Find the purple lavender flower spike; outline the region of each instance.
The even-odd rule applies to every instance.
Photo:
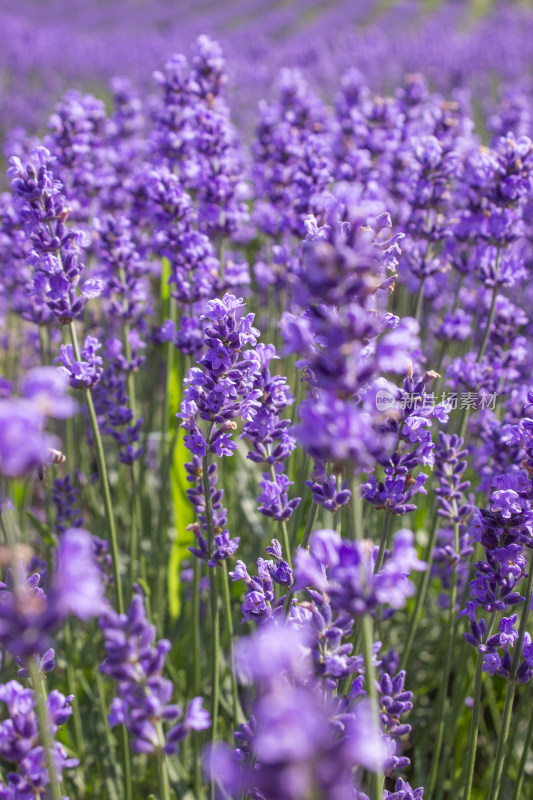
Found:
[[[120,615],[110,609],[100,618],[100,626],[103,632],[107,656],[100,668],[102,672],[113,678],[117,685],[117,694],[112,702],[109,718],[110,727],[124,723],[131,736],[131,746],[136,753],[153,753],[160,749],[173,754],[178,751],[179,742],[192,730],[203,730],[210,725],[209,715],[201,707],[202,698],[194,698],[183,721],[164,733],[160,725],[165,721],[172,721],[183,715],[180,707],[171,703],[173,688],[172,682],[162,676],[166,657],[171,648],[170,641],[163,639],[155,642],[156,628],[148,622],[142,596],[137,590],[126,614]]]
[[[101,614],[105,606],[100,570],[94,559],[92,538],[88,532],[80,529],[70,529],[61,536],[57,554],[57,565],[47,593],[39,586],[40,575],[35,573],[27,577],[24,569],[20,567],[20,575],[16,578],[9,569],[5,583],[0,584],[0,638],[12,655],[24,657],[41,653],[47,649],[50,637],[64,622],[71,613],[83,620]]]
[[[13,799],[34,797],[36,793],[43,795],[48,791],[50,782],[46,766],[43,744],[40,736],[37,715],[35,710],[36,701],[33,689],[27,689],[14,680],[0,686],[0,701],[6,704],[8,716],[0,724],[0,755],[19,771],[10,771],[7,777],[7,786],[0,788],[5,792],[4,796]],[[54,689],[49,695],[46,702],[51,737],[55,737],[60,726],[64,725],[72,714],[71,704],[74,699],[72,695],[66,697]],[[78,766],[79,760],[69,757],[65,748],[53,738],[52,742],[51,753],[57,776],[60,780],[63,770]]]

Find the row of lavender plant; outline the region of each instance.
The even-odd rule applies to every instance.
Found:
[[[344,74],[332,103],[326,104],[294,68],[280,72],[276,100],[260,103],[253,142],[245,144],[231,119],[224,56],[216,41],[201,35],[190,58],[174,54],[155,76],[158,99],[147,103],[124,78],[112,81],[113,108],[94,97],[70,90],[56,108],[41,139],[19,132],[9,137],[11,191],[0,196],[2,363],[0,414],[1,529],[0,639],[1,647],[0,797],[19,800],[93,797],[300,800],[520,797],[527,791],[533,649],[528,625],[533,579],[528,563],[532,537],[533,415],[530,266],[533,145],[521,127],[527,111],[517,97],[486,122],[492,141],[483,145],[467,102],[434,94],[421,75],[408,75],[389,97],[376,96],[354,67]]]

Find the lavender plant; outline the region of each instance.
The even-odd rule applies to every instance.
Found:
[[[533,425],[531,289],[532,98],[526,71],[533,18],[523,9],[501,11],[457,38],[449,6],[403,27],[396,8],[375,27],[359,4],[295,4],[298,10],[241,2],[243,20],[261,12],[262,36],[238,34],[228,7],[212,8],[210,31],[225,30],[224,47],[210,35],[191,36],[193,4],[182,0],[184,53],[172,53],[175,25],[161,16],[161,31],[133,70],[130,31],[111,50],[102,31],[90,87],[79,70],[57,83],[47,124],[43,105],[17,119],[31,128],[5,132],[9,190],[0,195],[0,797],[9,800],[117,799],[200,800],[472,800],[530,796],[532,631]],[[36,7],[34,46],[9,62],[15,89],[24,71],[47,76]],[[0,48],[0,83],[4,88],[3,59],[19,34],[14,11],[7,20],[9,47]],[[128,10],[131,28],[163,8],[157,2]],[[407,31],[410,27],[447,44],[438,54]],[[357,5],[368,33],[348,29]],[[120,60],[131,68],[104,87]],[[490,34],[500,46],[499,63],[485,43]],[[8,102],[0,119],[13,119],[17,107]]]

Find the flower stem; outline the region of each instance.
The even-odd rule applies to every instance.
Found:
[[[318,503],[312,502],[310,507],[309,512],[301,542],[299,546],[305,550],[308,546],[310,537],[312,530],[316,517],[318,510]]]
[[[211,720],[210,739],[213,744],[216,740],[219,697],[219,665],[220,625],[218,606],[216,567],[210,567],[209,572],[211,616],[212,623],[211,640]],[[214,532],[210,486],[209,481],[209,457],[208,452],[202,460],[203,486],[204,490],[205,512],[208,538],[209,556],[212,557],[214,546]],[[210,800],[214,800],[215,792],[215,782],[213,776],[210,781]],[[205,439],[209,443],[212,425]]]
[[[362,499],[360,493],[360,484],[359,477],[354,475],[352,466],[349,473],[349,486],[351,494],[351,503],[349,504],[350,514],[350,538],[357,541],[361,541],[363,537],[363,528]]]
[[[423,300],[424,293],[424,289],[426,277],[424,275],[420,280],[420,282],[416,297],[415,304],[414,315],[415,319],[419,322],[421,317]]]
[[[163,749],[164,745],[164,735],[160,721],[157,725],[157,731],[160,744],[157,750],[158,769],[160,794],[160,800],[170,800],[170,785],[167,765],[166,760],[166,755]]]
[[[493,774],[489,797],[489,800],[497,800],[500,792],[505,752],[510,727],[514,698],[516,690],[516,676],[521,654],[533,593],[533,564],[530,563],[529,573],[526,587],[525,600],[521,609],[518,637],[514,647],[513,659],[509,676],[502,720],[498,741]]]
[[[124,613],[124,605],[119,562],[118,543],[105,458],[103,445],[90,389],[84,389],[84,396],[95,447],[100,481],[103,495],[106,523],[111,547],[113,562],[113,571],[117,609],[119,613]],[[70,321],[69,330],[76,361],[81,361],[81,356],[74,323]]]
[[[523,797],[522,788],[525,775],[525,769],[526,763],[529,757],[533,738],[533,708],[530,706],[529,715],[529,722],[524,742],[523,749],[519,764],[516,784],[513,796],[513,800],[519,800]]]
[[[407,669],[411,652],[422,610],[424,608],[430,579],[437,533],[439,524],[439,518],[435,512],[433,517],[426,549],[424,560],[427,564],[426,570],[422,573],[421,580],[416,596],[415,607],[410,619],[406,642],[401,661],[401,669]]]
[[[385,553],[389,543],[391,523],[392,521],[392,512],[387,509],[384,514],[378,552],[374,568],[374,574],[378,573],[383,564]]]
[[[197,696],[201,694],[201,660],[200,637],[200,592],[201,562],[196,558],[194,558],[193,572],[192,599],[192,615],[193,661],[193,679],[194,695]],[[193,778],[194,794],[197,800],[202,800],[203,796],[203,790],[201,773],[200,752],[200,742],[198,733],[193,733],[193,749],[194,765]]]
[[[76,695],[76,680],[74,667],[72,661],[74,650],[72,633],[70,620],[65,627],[65,642],[67,651],[69,654],[69,659],[67,659],[67,681],[69,694]],[[78,702],[73,707],[73,714],[74,730],[77,752],[81,756],[84,750],[84,741],[82,723]]]
[[[290,568],[292,568],[292,563],[290,545],[287,526],[286,522],[282,519],[281,524],[283,547],[285,551],[285,557]],[[271,480],[274,483],[276,483],[276,474],[274,464],[270,463],[269,467]]]
[[[464,800],[469,800],[471,792],[472,786],[476,755],[480,712],[480,706],[483,671],[483,663],[484,657],[482,653],[478,651],[474,687],[472,714],[469,739],[468,758],[465,771],[464,792]],[[495,620],[495,612],[491,612],[485,638],[486,642],[491,635]]]
[[[232,695],[232,702],[233,724],[236,725],[241,721],[242,715],[240,708],[236,675],[235,670],[234,647],[233,646],[234,634],[228,574],[227,561],[224,561],[222,565],[222,579],[223,593],[224,613],[226,620],[227,632],[229,643],[229,661],[231,677]]]
[[[310,537],[318,509],[318,504],[312,501],[309,511],[302,539],[299,546],[300,548],[307,549]],[[295,592],[292,587],[287,592],[283,607],[283,612],[286,617],[289,614],[293,597]]]
[[[41,739],[44,750],[52,800],[61,800],[61,792],[52,754],[52,748],[53,744],[50,732],[50,720],[44,694],[42,683],[42,679],[34,658],[31,655],[27,660],[27,666],[31,677],[36,703]]]
[[[446,635],[447,639],[445,661],[439,693],[438,724],[437,735],[432,754],[432,763],[427,790],[428,795],[432,798],[439,766],[445,726],[448,688],[453,652],[456,616],[457,582],[457,560],[453,566],[449,601],[450,603]],[[458,523],[454,521],[454,552],[458,555],[459,547],[459,530]],[[452,503],[455,516],[457,514],[456,501]]]
[[[131,767],[129,745],[128,732],[124,724],[122,727],[122,752],[123,772],[124,800],[133,800],[132,783]]]
[[[373,622],[372,617],[368,614],[364,614],[361,621],[363,652],[365,666],[366,688],[376,726],[376,730],[380,731],[377,691],[375,681],[375,672],[373,662]],[[371,797],[374,800],[381,800],[382,794],[383,776],[377,772],[372,774],[372,792]]]

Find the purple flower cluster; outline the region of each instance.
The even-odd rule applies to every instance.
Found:
[[[277,598],[275,590],[275,584],[288,590],[294,583],[293,572],[283,557],[281,545],[277,540],[273,539],[270,546],[264,549],[274,558],[266,560],[262,558],[257,559],[257,576],[250,576],[244,563],[238,560],[233,571],[229,573],[233,581],[243,580],[246,586],[245,599],[241,607],[244,622],[252,620],[259,624],[263,624],[282,612],[285,597]]]
[[[60,371],[51,367],[39,367],[27,373],[21,382],[20,386],[22,397],[12,397],[0,400],[0,474],[11,478],[23,476],[32,470],[40,468],[55,457],[53,452],[58,445],[58,439],[44,430],[48,417],[63,419],[73,415],[76,408],[75,402],[67,394],[67,383]]]
[[[415,509],[416,505],[409,501],[418,492],[426,493],[424,486],[428,476],[422,471],[415,476],[413,472],[420,466],[434,466],[434,448],[431,432],[432,421],[435,417],[439,422],[446,422],[448,418],[447,408],[442,404],[432,405],[427,401],[426,385],[439,376],[431,370],[418,380],[414,380],[410,368],[407,377],[403,383],[403,389],[391,392],[389,397],[397,396],[396,406],[383,427],[383,433],[395,434],[397,445],[390,457],[379,459],[385,474],[384,481],[377,481],[373,474],[361,487],[362,496],[376,508],[385,508],[394,513],[401,515]]]
[[[0,756],[12,766],[4,786],[0,785],[0,797],[4,800],[20,800],[37,796],[46,796],[49,791],[50,780],[46,766],[45,753],[37,719],[35,695],[33,689],[25,688],[14,679],[0,686],[0,701],[6,705],[8,715],[0,723]],[[53,738],[72,714],[71,704],[74,698],[71,694],[66,697],[57,690],[52,690],[46,701],[46,708],[49,720],[49,732]],[[75,767],[79,764],[78,759],[70,757],[65,747],[53,739],[51,757],[57,776],[60,780],[63,770]]]
[[[28,656],[46,651],[51,636],[65,621],[70,613],[82,620],[87,620],[102,613],[105,607],[101,574],[93,554],[93,543],[91,535],[83,529],[70,529],[61,535],[57,552],[57,563],[50,586],[45,592],[39,585],[41,576],[37,573],[27,576],[23,566],[18,564],[15,571],[9,569],[5,583],[0,583],[0,639],[9,652],[16,656]]]
[[[471,632],[463,634],[464,638],[484,655],[484,668],[509,678],[513,657],[510,650],[519,639],[519,634],[515,627],[517,615],[501,618],[498,633],[487,638],[488,625],[484,619],[477,620],[476,610],[481,608],[489,612],[507,611],[526,600],[520,592],[520,585],[526,575],[527,562],[526,555],[531,548],[533,519],[530,508],[530,481],[525,471],[496,476],[493,481],[490,510],[477,509],[470,527],[472,538],[484,546],[486,560],[475,563],[476,576],[470,583],[470,599],[461,615],[466,615],[470,622]],[[516,681],[527,682],[533,674],[533,661],[528,634],[521,643],[523,660],[516,670]]]
[[[366,225],[369,211],[354,205],[353,199],[347,198],[346,202],[333,207],[328,225],[320,229],[314,220],[308,218],[301,273],[295,287],[298,302],[304,313],[299,316],[285,313],[282,322],[286,353],[303,354],[306,380],[311,384],[310,397],[299,406],[300,421],[293,433],[312,457],[323,463],[352,464],[369,469],[386,453],[389,438],[375,435],[379,415],[370,402],[361,402],[371,384],[382,371],[405,372],[410,364],[410,354],[417,346],[417,324],[411,320],[404,321],[375,309],[376,292],[390,285],[391,279],[387,272],[395,273],[398,235],[382,242],[379,233],[391,223],[387,213],[379,216],[373,230]]]
[[[405,672],[393,677],[384,672],[380,680],[380,728],[372,715],[363,691],[353,692],[351,702],[328,695],[315,674],[316,661],[315,648],[322,640],[320,629],[300,627],[288,629],[271,623],[252,636],[240,641],[236,655],[238,675],[241,681],[253,686],[255,693],[252,716],[235,734],[237,748],[233,751],[219,743],[207,754],[207,770],[216,773],[227,791],[237,792],[245,787],[253,798],[294,800],[306,795],[312,788],[327,800],[347,796],[364,797],[356,792],[362,769],[392,771],[409,765],[409,758],[395,756],[398,740],[409,732],[410,726],[399,722],[399,716],[410,710],[412,693],[403,691]],[[400,782],[398,789],[409,786]]]
[[[117,694],[112,702],[109,723],[111,727],[120,724],[125,725],[131,737],[131,746],[136,753],[153,753],[158,750],[170,753],[177,753],[180,741],[192,730],[203,730],[211,725],[209,715],[202,707],[202,698],[197,697],[192,700],[183,720],[164,733],[162,726],[163,721],[174,721],[183,714],[180,707],[171,703],[174,688],[172,682],[162,676],[166,656],[171,648],[171,643],[164,638],[154,643],[156,634],[155,627],[148,622],[142,595],[136,592],[126,614],[120,615],[110,609],[100,617],[100,626],[103,633],[107,656],[100,668],[103,673],[110,676],[117,683]]]
[[[81,286],[81,294],[76,291],[84,268],[79,259],[80,248],[85,240],[80,231],[70,231],[66,225],[69,210],[62,192],[63,186],[55,177],[52,167],[54,160],[46,148],[40,147],[35,149],[24,164],[19,157],[12,157],[9,171],[14,194],[17,199],[20,222],[31,242],[31,247],[26,258],[33,271],[32,283],[28,290],[28,307],[35,305],[38,317],[32,316],[39,323],[55,318],[65,325],[80,316],[88,299],[98,297],[102,291],[102,283],[96,279],[88,279]],[[47,315],[43,308],[49,309]]]
[[[332,166],[329,150],[328,122],[325,107],[307,84],[301,73],[294,69],[283,69],[279,77],[279,98],[271,106],[262,100],[259,111],[260,117],[253,146],[254,164],[254,180],[257,200],[254,213],[254,217],[261,229],[271,235],[289,232],[300,237],[304,234],[304,217],[309,214],[322,218],[330,198],[329,185],[332,178]]]
[[[205,483],[210,487],[209,503],[216,515],[213,521],[215,532],[223,538],[217,543],[207,544],[197,528],[196,533],[201,547],[195,553],[217,563],[234,552],[236,545],[230,545],[227,532],[222,529],[226,516],[220,505],[222,494],[216,490],[217,474],[216,465],[207,465],[207,479],[202,479],[203,472],[200,462],[211,452],[219,457],[232,455],[238,445],[232,440],[232,432],[237,426],[235,420],[239,415],[244,422],[253,420],[259,407],[262,390],[255,387],[255,377],[260,369],[260,361],[253,357],[253,351],[245,349],[248,344],[255,346],[259,332],[252,326],[254,314],[238,317],[238,310],[245,304],[232,295],[226,294],[222,300],[212,300],[207,303],[205,318],[208,322],[205,332],[206,351],[198,363],[199,367],[192,367],[187,374],[185,396],[177,416],[182,420],[181,427],[188,432],[184,438],[185,445],[193,455],[193,462],[186,465],[189,481],[197,485],[187,491],[204,531],[208,526],[205,510]],[[209,425],[205,434],[199,424],[202,420]],[[218,553],[217,559],[213,554],[216,545]]]
[[[102,346],[101,342],[93,336],[86,336],[85,341],[78,360],[72,344],[61,345],[60,355],[54,360],[62,365],[59,369],[68,380],[70,386],[76,389],[90,389],[98,383],[102,375],[103,369],[103,361],[98,352]]]
[[[311,587],[328,596],[334,609],[356,616],[374,611],[379,605],[384,604],[395,610],[404,607],[406,600],[414,594],[415,588],[409,578],[411,570],[424,570],[427,566],[418,559],[413,543],[412,531],[402,530],[395,533],[391,552],[380,570],[374,575],[374,566],[377,550],[370,541],[362,543],[347,541],[334,531],[322,530],[312,533],[309,551],[298,549],[295,559],[295,586],[296,590]]]
[[[269,465],[271,472],[264,473],[260,485],[263,491],[258,500],[260,513],[279,521],[289,519],[299,504],[300,498],[288,500],[287,489],[292,483],[284,472],[282,466],[296,446],[296,441],[288,429],[291,421],[280,418],[280,414],[294,401],[284,376],[270,374],[270,361],[278,357],[273,345],[263,345],[259,343],[247,356],[259,362],[259,368],[254,381],[254,389],[261,392],[257,411],[252,420],[245,422],[242,436],[249,439],[254,447],[247,455],[254,462]]]

